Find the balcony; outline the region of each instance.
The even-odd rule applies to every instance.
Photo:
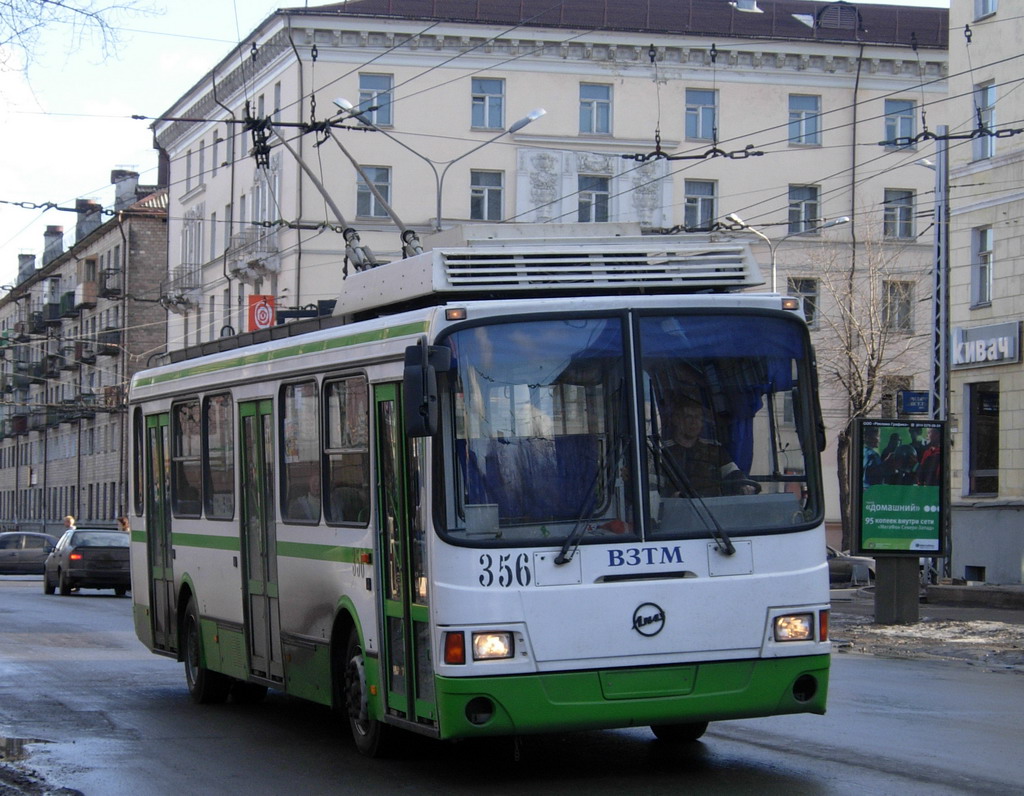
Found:
[[[44,384],[48,376],[47,363],[43,360],[30,363],[28,371],[28,375],[31,383],[38,384]]]
[[[99,296],[106,298],[115,298],[120,296],[122,292],[122,278],[120,269],[114,268],[102,270],[98,288]]]
[[[118,386],[108,386],[104,388],[103,401],[103,406],[110,411],[119,411],[124,409],[125,398],[123,389]]]
[[[60,316],[66,318],[78,317],[80,311],[75,304],[75,291],[68,291],[61,296],[60,307]]]
[[[78,369],[81,366],[77,356],[77,350],[76,345],[66,345],[61,349],[62,357],[62,369],[69,371]]]
[[[168,310],[177,314],[184,314],[199,307],[202,299],[202,293],[201,270],[199,266],[191,265],[183,265],[173,269],[171,278],[161,283],[161,294],[160,303]]]
[[[26,435],[29,430],[29,413],[24,410],[19,410],[11,417],[10,424],[11,434],[15,436]]]
[[[95,348],[90,342],[84,341],[75,342],[75,357],[80,364],[89,365],[94,365],[96,362],[96,352]]]
[[[45,331],[44,319],[45,309],[53,305],[49,304],[44,304],[44,310],[30,312],[27,327],[27,334],[43,334]]]
[[[117,356],[122,352],[121,335],[121,330],[114,327],[107,327],[99,333],[97,343],[98,343],[97,352],[100,356]]]
[[[60,326],[62,322],[61,310],[61,306],[59,302],[47,302],[42,305],[42,322],[45,327],[53,327]]]
[[[240,234],[232,236],[226,258],[228,269],[232,276],[249,285],[254,285],[258,280],[280,272],[280,261],[278,245],[278,230],[274,228],[266,228],[254,226],[245,229]]]
[[[60,376],[60,371],[64,369],[65,358],[62,353],[46,355],[45,364],[45,373],[47,379],[58,379]]]
[[[97,283],[93,281],[84,281],[77,286],[74,295],[74,304],[76,310],[95,308],[97,300]]]

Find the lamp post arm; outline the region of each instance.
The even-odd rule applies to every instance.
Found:
[[[509,130],[503,130],[496,135],[486,140],[475,147],[453,159],[450,161],[446,162],[438,178],[435,168],[435,177],[437,177],[436,208],[435,231],[441,231],[441,226],[443,183],[446,175],[451,166],[486,146],[490,144],[511,132],[510,128]]]

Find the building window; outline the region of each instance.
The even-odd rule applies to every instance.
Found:
[[[187,193],[191,190],[193,181],[193,169],[192,150],[190,149],[186,151],[185,162],[185,192]]]
[[[996,96],[994,83],[975,86],[975,104],[980,124],[987,130],[995,130],[995,110]],[[995,153],[995,140],[994,136],[983,135],[973,140],[973,156],[975,160],[981,160],[993,157]]]
[[[714,181],[692,180],[685,180],[684,185],[685,196],[684,225],[688,231],[697,230],[709,230],[716,217],[715,206],[715,185]]]
[[[600,84],[580,84],[580,114],[579,127],[580,133],[589,134],[611,134],[611,86]]]
[[[911,142],[916,135],[915,112],[915,104],[913,100],[888,99],[885,102],[885,140],[889,145],[894,146],[914,148],[916,146]]]
[[[909,190],[886,189],[884,193],[883,228],[884,237],[891,239],[912,239],[914,235],[914,192]]]
[[[990,305],[992,298],[993,252],[993,231],[991,227],[980,227],[972,230],[972,246],[974,253],[974,260],[972,264],[971,285],[971,307]]]
[[[371,191],[361,175],[357,175],[357,215],[367,217],[387,217],[388,213],[385,208]],[[390,205],[391,201],[390,192],[390,181],[391,171],[390,167],[368,166],[362,166],[363,170],[386,202]]]
[[[504,125],[503,117],[504,105],[504,80],[495,79],[472,78],[472,128],[502,129]]]
[[[969,405],[968,432],[968,477],[966,486],[969,494],[975,495],[979,494],[994,495],[999,492],[999,387],[998,382],[986,382],[967,385]]]
[[[798,234],[812,231],[818,225],[819,209],[819,188],[814,186],[789,185],[788,234]]]
[[[713,90],[686,89],[685,126],[685,138],[692,139],[717,140],[717,121],[716,116],[717,92]]]
[[[503,214],[503,173],[494,171],[482,171],[472,170],[471,175],[471,201],[470,216],[471,220],[494,221],[501,221]]]
[[[908,281],[894,280],[886,280],[883,284],[883,327],[891,331],[904,332],[911,332],[913,327],[912,316],[912,307],[913,283]]]
[[[804,145],[821,145],[820,117],[820,96],[814,95],[789,95],[789,143]]]
[[[609,184],[609,179],[605,177],[582,175],[578,176],[578,221],[582,223],[591,222],[608,222]]]
[[[787,292],[801,299],[803,312],[808,326],[817,327],[818,316],[819,284],[817,279],[797,277],[787,279]]]
[[[975,20],[991,15],[996,13],[998,6],[998,0],[974,0],[974,16]]]
[[[389,126],[393,125],[392,110],[392,102],[393,76],[389,74],[359,74],[359,110],[361,117],[376,126]]]

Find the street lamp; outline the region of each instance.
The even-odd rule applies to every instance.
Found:
[[[341,110],[376,131],[381,133],[429,165],[435,178],[436,203],[435,233],[441,231],[443,183],[450,166],[506,135],[515,133],[546,114],[546,110],[542,108],[535,109],[505,129],[459,156],[449,161],[435,161],[417,151],[387,131],[374,124],[366,114],[357,110],[350,101],[344,98],[336,98],[333,103]]]
[[[788,234],[774,242],[763,233],[745,222],[736,214],[732,213],[726,216],[726,220],[752,233],[764,241],[769,246],[771,266],[771,288],[773,293],[777,292],[777,263],[776,254],[778,246],[786,240],[792,237],[829,228],[851,222],[849,216],[843,216],[829,220],[817,226]]]

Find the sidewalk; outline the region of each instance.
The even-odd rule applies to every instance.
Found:
[[[831,590],[832,613],[830,633],[835,653],[850,652],[896,658],[913,658],[960,662],[997,672],[1024,673],[1024,607],[998,608],[988,604],[980,605],[975,601],[984,596],[979,590],[965,594],[947,589],[979,589],[978,585],[962,587],[928,587],[920,605],[920,622],[903,625],[879,625],[874,622],[874,597],[872,588]]]
[[[1024,586],[990,586],[976,585],[961,586],[931,585],[926,588],[919,607],[921,621],[935,620],[958,621],[993,621],[1019,625],[1024,625]],[[842,589],[831,589],[832,613],[874,617],[874,603],[873,586]]]

